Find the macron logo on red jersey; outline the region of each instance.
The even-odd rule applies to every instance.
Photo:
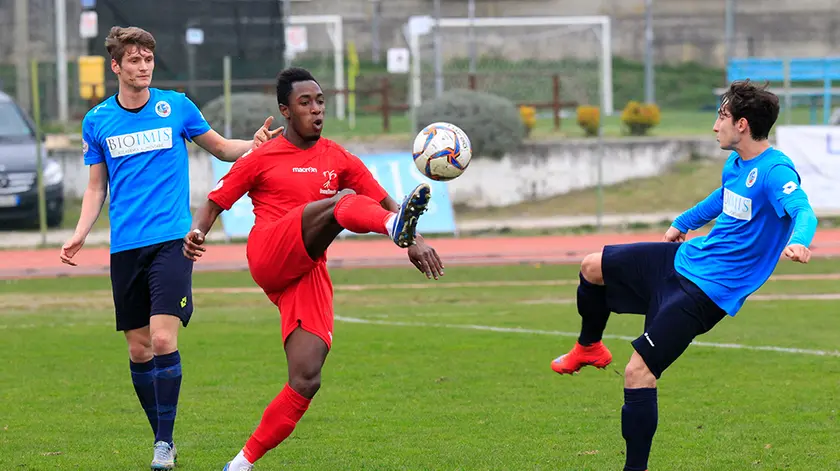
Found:
[[[295,167],[293,168],[292,169],[293,173],[317,173],[318,171],[316,168],[312,167]]]

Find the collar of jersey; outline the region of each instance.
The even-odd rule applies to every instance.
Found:
[[[739,166],[746,165],[752,165],[757,163],[761,159],[773,152],[775,149],[772,145],[764,151],[752,159],[748,160],[743,159],[738,153],[738,158]]]
[[[154,89],[149,88],[150,94],[148,101],[136,112],[132,112],[127,109],[119,102],[118,97],[118,92],[114,94],[112,98],[113,98],[115,106],[122,112],[132,116],[135,116],[144,111],[146,106],[147,106],[153,101],[155,93]]]

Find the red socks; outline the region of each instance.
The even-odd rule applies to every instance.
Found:
[[[368,197],[360,195],[348,195],[339,200],[335,207],[334,214],[336,220],[341,226],[350,231],[359,234],[369,233],[371,232],[388,235],[388,231],[386,227],[387,221],[394,213],[383,208],[379,203]]]
[[[264,411],[260,424],[246,443],[244,449],[244,456],[252,464],[261,458],[270,450],[277,446],[290,435],[310,404],[310,400],[302,396],[291,388],[287,383],[281,391]]]

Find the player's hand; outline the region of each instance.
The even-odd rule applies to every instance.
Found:
[[[429,279],[433,278],[437,280],[439,277],[444,275],[444,267],[442,262],[435,250],[421,239],[417,239],[414,245],[410,246],[407,250],[410,260],[418,270],[426,275]]]
[[[809,262],[811,256],[811,252],[808,248],[803,245],[799,244],[791,244],[785,248],[783,253],[785,257],[795,262],[799,262],[804,264]]]
[[[254,135],[252,148],[255,149],[264,143],[273,138],[283,131],[284,127],[280,127],[272,131],[271,132],[270,127],[274,119],[274,116],[269,116],[265,121],[262,127],[258,129]]]
[[[183,252],[184,256],[190,260],[195,261],[202,256],[202,253],[205,252],[206,248],[202,246],[205,240],[205,235],[196,229],[191,231],[184,237]]]
[[[81,249],[85,241],[85,237],[74,234],[61,248],[60,257],[62,263],[73,266],[77,266],[77,264],[71,260],[77,252]]]
[[[662,239],[662,242],[684,242],[686,239],[686,234],[682,232],[678,229],[672,226],[666,231]]]

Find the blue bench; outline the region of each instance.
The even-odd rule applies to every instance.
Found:
[[[811,124],[816,124],[816,112],[818,100],[822,97],[824,124],[829,124],[831,113],[832,98],[840,95],[840,88],[831,87],[834,80],[840,80],[840,57],[804,58],[766,58],[750,57],[750,58],[732,58],[727,66],[727,82],[746,79],[758,82],[768,81],[775,82],[782,82],[782,88],[771,87],[772,91],[784,99],[788,123],[790,119],[790,112],[794,98],[804,98],[810,101],[811,115]],[[798,82],[822,82],[823,87],[791,87]],[[719,96],[725,89],[716,89],[715,93]]]

